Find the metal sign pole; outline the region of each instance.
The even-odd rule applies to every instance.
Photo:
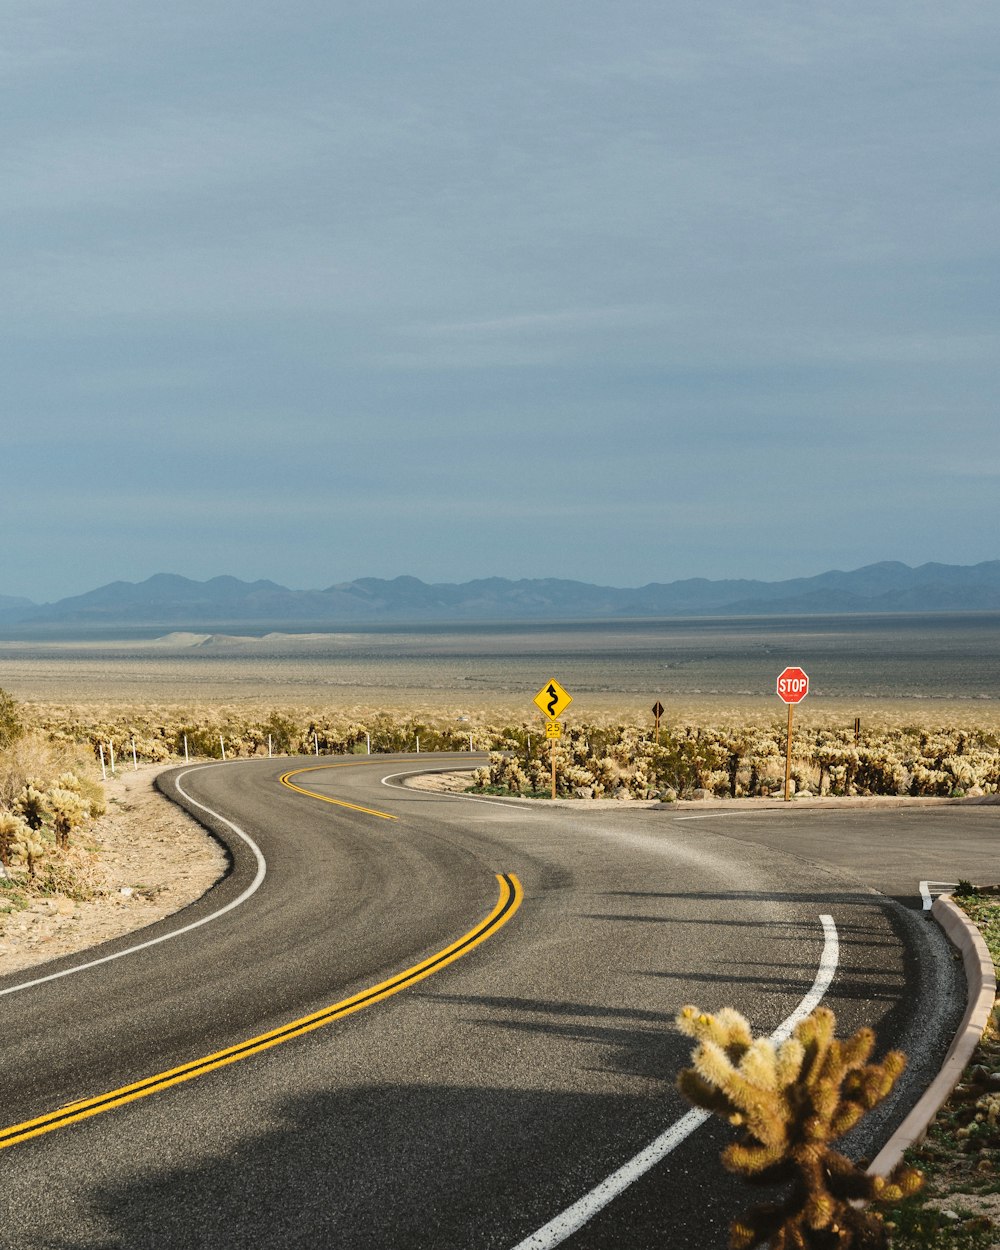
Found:
[[[788,703],[788,714],[786,744],[786,761],[785,778],[784,801],[791,801],[790,787],[791,773],[792,744],[793,716],[794,704]]]

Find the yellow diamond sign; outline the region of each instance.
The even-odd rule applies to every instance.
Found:
[[[536,695],[533,701],[545,715],[553,719],[558,718],[566,709],[572,701],[572,696],[567,693],[556,680],[552,678]]]

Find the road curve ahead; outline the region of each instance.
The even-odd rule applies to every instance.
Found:
[[[814,992],[822,992],[846,1031],[866,1022],[912,1055],[910,1082],[853,1148],[868,1153],[901,1117],[945,1047],[954,1023],[956,968],[937,930],[920,916],[915,875],[949,878],[941,821],[959,836],[970,861],[987,854],[992,822],[958,809],[920,821],[908,812],[845,818],[839,812],[739,814],[692,821],[676,808],[649,811],[478,800],[401,788],[397,774],[452,762],[469,766],[465,756],[237,762],[175,770],[163,784],[232,848],[232,873],[193,907],[137,935],[36,971],[22,989],[16,977],[0,982],[5,1102],[0,1209],[0,1247],[323,1247],[449,1250],[725,1246],[727,1222],[748,1198],[717,1163],[727,1132],[714,1124],[678,1131],[687,1111],[673,1085],[690,1049],[671,1024],[680,1005],[738,1006],[759,1031],[774,1031]],[[648,1170],[633,1162],[654,1142],[669,1141]],[[612,1175],[626,1176],[609,1202],[593,1200]]]

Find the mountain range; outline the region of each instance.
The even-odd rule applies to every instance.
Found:
[[[688,579],[630,589],[595,585],[573,580],[484,578],[462,583],[427,584],[414,577],[363,578],[317,590],[294,590],[266,580],[247,582],[225,575],[201,582],[173,574],[159,573],[140,583],[117,581],[86,593],[39,605],[22,598],[0,595],[0,631],[6,638],[76,630],[105,633],[112,628],[250,628],[334,629],[354,625],[565,620],[692,616],[752,616],[1000,610],[1000,559],[969,566],[928,563],[914,568],[898,562],[881,562],[851,571],[829,571],[815,576],[778,581]]]

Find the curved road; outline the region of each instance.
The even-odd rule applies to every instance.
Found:
[[[892,1103],[851,1146],[868,1154],[902,1117],[946,1049],[960,1009],[956,965],[938,931],[919,913],[918,879],[982,876],[992,871],[996,818],[991,808],[909,807],[892,810],[638,810],[480,800],[401,788],[393,775],[442,764],[425,757],[243,762],[175,770],[162,783],[232,847],[233,872],[193,907],[132,937],[0,982],[5,1125],[68,1123],[34,1137],[30,1126],[3,1135],[0,1247],[321,1247],[465,1250],[725,1245],[727,1224],[748,1196],[717,1164],[725,1128],[699,1127],[574,1230],[565,1213],[687,1114],[672,1084],[691,1047],[671,1026],[680,1005],[737,1006],[760,1032],[775,1030],[808,995],[831,945],[820,916],[832,917],[840,952],[826,997],[845,1032],[866,1023],[911,1055],[910,1072]],[[427,976],[368,1006],[352,1000],[412,969]],[[119,1103],[161,1073],[158,1091],[79,1120],[113,1090]],[[308,1021],[285,1039],[284,1027],[349,1000],[356,1011]],[[93,960],[180,930],[179,935],[103,963]],[[14,987],[85,963],[70,975]]]

